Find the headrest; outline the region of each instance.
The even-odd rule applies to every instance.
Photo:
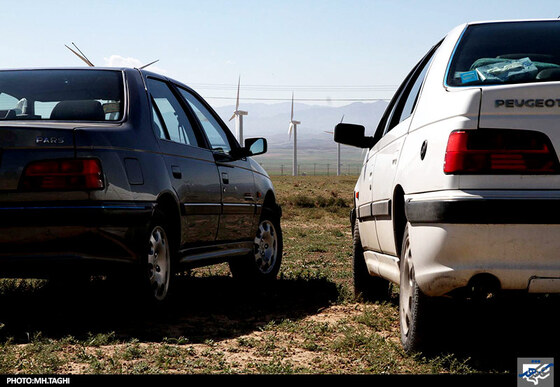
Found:
[[[536,79],[542,81],[556,81],[560,80],[560,68],[548,68],[550,69],[545,69],[541,71],[537,74]]]
[[[105,114],[102,106],[100,102],[93,100],[73,100],[71,101],[62,101],[57,104],[52,111],[50,117],[51,120],[65,120],[88,121],[105,121]]]

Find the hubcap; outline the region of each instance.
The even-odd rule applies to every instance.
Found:
[[[400,315],[402,332],[404,336],[408,336],[412,319],[413,287],[414,289],[414,270],[412,260],[411,248],[409,243],[406,243],[405,250],[403,256],[401,280],[400,287]]]
[[[272,222],[265,220],[260,223],[254,242],[255,248],[255,261],[257,266],[261,273],[266,274],[270,273],[274,268],[277,259],[278,243],[276,230]]]
[[[168,240],[164,229],[159,226],[155,226],[150,235],[149,245],[148,262],[149,279],[151,288],[155,299],[162,300],[166,297],[169,285],[170,271],[170,257]]]

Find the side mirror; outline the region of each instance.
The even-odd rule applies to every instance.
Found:
[[[362,148],[371,148],[375,144],[374,137],[365,136],[365,127],[361,125],[350,124],[344,123],[340,123],[335,127],[334,134],[334,141],[338,143],[357,147]]]
[[[245,147],[243,147],[251,153],[247,156],[251,156],[263,154],[267,152],[267,140],[264,138],[250,138],[245,140]]]
[[[249,138],[244,141],[244,147],[237,150],[235,152],[232,156],[237,159],[252,156],[263,154],[267,152],[267,140],[264,138]]]

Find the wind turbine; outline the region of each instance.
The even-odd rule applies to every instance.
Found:
[[[341,160],[340,143],[337,143],[337,176],[340,176],[341,174]],[[325,131],[325,133],[332,134],[334,134],[334,132],[330,131]],[[344,114],[341,119],[340,123],[342,123],[344,118]]]
[[[248,115],[248,112],[239,110],[239,105],[240,83],[240,76],[238,82],[236,105],[235,111],[229,121],[234,120],[232,119],[237,118],[235,122],[236,132],[237,138],[242,147],[243,145],[243,116]]]
[[[292,92],[291,112],[291,116],[288,134],[291,137],[292,130],[294,134],[293,155],[293,176],[297,176],[298,174],[297,161],[297,126],[301,123],[300,121],[296,121],[293,119],[294,111],[294,96]]]

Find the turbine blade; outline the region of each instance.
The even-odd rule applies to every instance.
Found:
[[[289,136],[290,141],[291,139],[291,135],[294,128],[294,124],[292,123],[290,123],[288,132]]]
[[[236,112],[239,108],[239,103],[240,87],[240,77],[239,75],[238,84],[237,92],[236,105]]]
[[[229,120],[230,121],[234,119],[236,115],[235,111],[234,113]]]
[[[290,118],[291,122],[293,120],[293,116],[294,100],[294,93],[292,92],[291,108],[291,120]]]
[[[342,123],[344,118],[344,114],[343,113],[340,123]]]

